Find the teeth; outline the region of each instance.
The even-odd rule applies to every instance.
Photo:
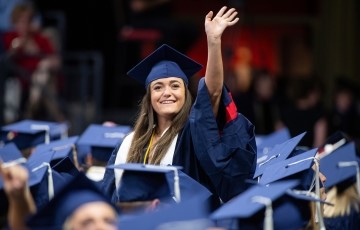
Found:
[[[161,104],[170,104],[174,102],[172,101],[165,101],[161,102]]]

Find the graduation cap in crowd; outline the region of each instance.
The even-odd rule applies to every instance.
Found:
[[[360,183],[359,178],[360,180],[359,169],[359,162],[357,156],[356,158],[356,153],[354,141],[347,144],[340,147],[325,157],[321,158],[320,163],[320,170],[326,177],[326,185],[329,189],[334,186],[343,187],[347,187],[352,184],[356,181],[357,188],[360,195]]]
[[[88,153],[91,153],[92,157],[97,160],[106,164],[108,161],[113,151],[117,145],[121,144],[126,135],[133,129],[129,126],[106,126],[95,124],[93,124],[88,126],[86,130],[82,133],[78,140],[76,144],[77,145],[78,153],[82,162],[84,158]]]
[[[308,174],[300,174],[305,171],[310,171],[309,175],[313,175],[311,167],[314,164],[315,156],[317,152],[317,147],[308,151],[302,153],[295,156],[273,164],[269,165],[264,171],[262,176],[259,181],[259,183],[264,184],[268,184],[278,180],[286,178],[286,179],[293,178],[299,179],[304,177],[303,176]]]
[[[288,128],[284,128],[280,130],[279,130],[267,135],[256,135],[256,139],[257,151],[258,155],[261,156],[268,153],[272,147],[273,148],[276,145],[285,142],[290,139],[291,139],[291,136],[289,131]]]
[[[172,204],[161,209],[148,213],[141,214],[130,216],[120,216],[118,227],[118,229],[125,230],[142,229],[146,228],[148,230],[170,229],[175,230],[206,230],[215,225],[208,217],[210,213],[209,204],[200,197],[202,196],[195,195],[192,197],[190,197],[180,203]]]
[[[82,173],[80,173],[74,177],[66,183],[63,187],[47,205],[43,207],[27,221],[27,225],[28,225],[30,229],[62,229],[66,219],[70,216],[80,207],[85,204],[93,202],[104,202],[112,207],[116,212],[116,209],[111,203],[106,196],[104,196],[97,186]]]
[[[48,144],[43,144],[37,145],[31,155],[41,154],[41,153],[45,152],[51,154],[52,154],[51,165],[53,165],[67,157],[71,160],[76,167],[78,167],[79,166],[77,153],[76,147],[76,143],[78,139],[78,136],[73,136],[71,137],[54,141]]]
[[[324,157],[334,151],[338,148],[350,142],[350,138],[344,132],[340,131],[336,131],[336,132],[329,136],[323,145],[319,147],[318,156],[320,158]]]
[[[209,200],[212,194],[208,189],[181,171],[179,167],[171,166],[150,165],[129,163],[127,164],[123,164],[108,166],[108,168],[121,169],[123,171],[118,191],[118,195],[120,202],[143,201],[150,201],[154,199],[159,199],[167,203],[173,203],[174,201],[178,203],[182,200],[197,194],[201,196],[204,200]]]
[[[256,178],[262,175],[264,171],[268,166],[282,161],[288,158],[298,144],[304,136],[306,132],[303,133],[298,135],[280,144],[273,143],[276,145],[272,148],[270,150],[266,155],[260,156],[257,161],[256,169],[255,171],[254,178]]]
[[[47,152],[42,152],[37,154],[31,155],[26,164],[26,165],[30,172],[29,181],[30,190],[34,198],[36,204],[38,208],[40,208],[47,204],[67,182],[70,179],[77,175],[79,172],[71,160],[67,156],[53,165],[51,164],[52,158],[56,155],[54,151],[51,150]]]
[[[5,163],[9,162],[13,162],[19,159],[24,159],[24,160],[20,160],[22,161],[27,160],[25,159],[23,158],[22,154],[15,144],[13,143],[9,143],[0,148],[0,161],[1,161]]]
[[[299,229],[306,226],[311,217],[311,211],[308,203],[313,201],[320,202],[320,200],[309,196],[294,196],[292,190],[294,188],[298,185],[299,181],[295,180],[290,180],[286,181],[278,181],[266,186],[259,184],[255,185],[226,203],[212,213],[210,217],[215,221],[236,219],[236,229],[249,229]]]
[[[202,65],[196,62],[187,56],[181,53],[175,49],[166,44],[163,44],[129,71],[126,73],[131,77],[143,84],[147,87],[149,83],[153,81],[161,78],[174,77],[178,77],[184,80],[185,84],[188,85],[189,79],[197,72],[202,69]]]
[[[39,144],[46,143],[47,145],[51,141],[67,137],[68,126],[64,123],[48,122],[44,121],[28,120],[23,120],[18,122],[7,125],[2,127],[0,133],[0,140],[5,143],[14,142],[20,150],[26,149],[32,147],[34,147]]]

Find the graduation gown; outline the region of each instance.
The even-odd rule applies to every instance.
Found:
[[[217,197],[225,202],[244,191],[248,187],[246,180],[252,178],[256,167],[256,146],[254,128],[250,121],[238,112],[230,94],[226,88],[223,88],[218,117],[214,116],[208,91],[203,77],[199,82],[199,86],[196,99],[190,113],[189,118],[179,135],[176,145],[173,161],[173,165],[182,166],[182,171],[186,173],[206,187]],[[110,196],[113,202],[118,202],[116,193],[114,169],[107,169],[104,176],[102,188],[107,195]],[[113,151],[108,163],[110,165],[114,164],[119,146]]]

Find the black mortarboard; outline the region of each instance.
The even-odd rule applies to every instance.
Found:
[[[138,81],[143,84],[147,87],[149,83],[157,79],[161,78],[174,77],[178,77],[184,80],[187,85],[189,81],[188,79],[191,77],[202,68],[202,65],[196,62],[190,58],[171,47],[168,45],[164,44],[161,46],[130,70],[127,74]]]

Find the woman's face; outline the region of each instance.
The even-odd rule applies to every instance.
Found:
[[[154,110],[157,114],[158,119],[161,118],[172,119],[182,108],[185,102],[185,86],[184,82],[181,78],[175,77],[170,77],[168,78],[164,78],[155,80],[151,82],[150,87],[151,103]]]
[[[81,230],[94,229],[101,230],[99,229],[108,230],[117,229],[117,214],[113,208],[108,204],[104,202],[92,202],[80,206],[76,211],[72,214],[68,224],[69,229],[76,230]]]

